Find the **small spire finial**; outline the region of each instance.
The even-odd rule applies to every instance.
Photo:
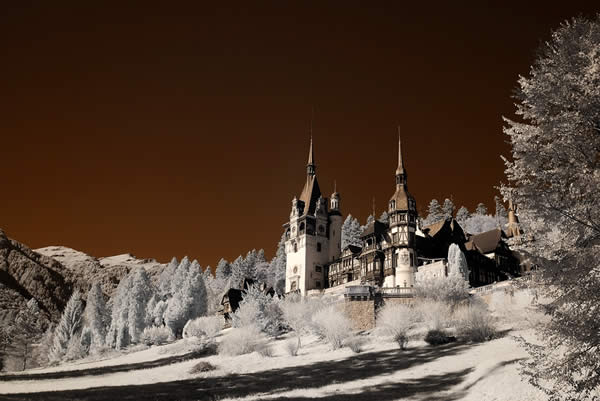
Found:
[[[335,179],[334,180],[334,193],[337,192],[337,183]]]
[[[313,127],[314,111],[314,107],[313,109],[311,118],[310,129],[310,145],[308,161],[307,166],[307,174],[312,175],[314,175],[316,166],[314,162],[314,156],[313,139],[312,135]]]
[[[373,217],[375,220],[375,212],[376,208],[375,197],[373,197],[372,209]]]
[[[402,155],[401,140],[401,129],[399,124],[398,126],[398,164],[396,172],[396,175],[405,174],[403,163]]]

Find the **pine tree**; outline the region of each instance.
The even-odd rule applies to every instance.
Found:
[[[444,217],[445,219],[449,219],[453,217],[454,215],[455,206],[452,200],[447,198],[444,201],[442,208]]]
[[[163,296],[168,297],[172,295],[171,291],[172,285],[172,280],[175,273],[179,264],[176,258],[174,256],[167,266],[166,266],[159,277],[158,286],[160,295]]]
[[[241,289],[243,285],[244,278],[246,268],[245,267],[245,260],[241,255],[232,262],[231,267],[232,274],[231,275],[231,288]]]
[[[188,275],[189,270],[191,263],[186,255],[179,264],[176,269],[173,276],[171,278],[171,285],[170,294],[172,295],[176,293],[183,286]]]
[[[456,217],[457,222],[463,227],[464,230],[466,220],[470,217],[470,214],[468,210],[465,206],[461,206],[457,212]]]
[[[356,218],[354,218],[350,213],[345,220],[342,226],[341,243],[342,249],[349,245],[361,246],[361,242],[360,237],[362,230],[360,224]]]
[[[206,289],[201,269],[197,263],[193,263],[187,271],[188,273],[183,285],[173,296],[169,301],[168,305],[164,314],[166,324],[177,337],[181,337],[183,328],[188,320],[196,318],[205,315],[207,310],[207,296]]]
[[[49,358],[51,362],[58,362],[63,359],[67,351],[70,342],[72,338],[78,336],[82,326],[82,320],[83,314],[81,298],[81,293],[76,289],[72,294],[64,310],[60,320],[54,332],[54,340],[52,348],[51,347]]]
[[[432,199],[429,204],[428,209],[428,214],[422,223],[426,226],[433,224],[443,219],[444,219],[444,212],[442,208],[437,199]]]
[[[476,207],[475,214],[478,215],[483,216],[487,215],[488,211],[486,206],[482,203],[479,203]]]
[[[146,308],[148,303],[153,296],[154,292],[150,279],[144,267],[139,267],[132,274],[131,290],[128,295],[127,305],[128,309],[128,325],[130,340],[134,344],[140,342],[140,337],[146,325]]]
[[[285,291],[285,283],[287,256],[286,257],[285,247],[286,237],[284,232],[281,237],[277,246],[276,254],[274,258],[271,262],[271,266],[270,268],[272,275],[273,279],[272,284],[275,290],[279,294],[283,294]]]
[[[88,327],[90,328],[92,340],[91,345],[92,350],[100,348],[104,346],[108,327],[110,323],[110,315],[107,309],[103,294],[99,283],[95,282],[88,293],[87,298],[85,312],[85,319]]]
[[[512,148],[511,161],[505,160],[507,177],[512,187],[503,187],[502,194],[519,206],[520,224],[528,235],[518,246],[530,255],[539,268],[534,278],[539,285],[535,289],[552,302],[545,308],[550,318],[549,323],[542,326],[538,337],[544,340],[542,345],[528,345],[534,357],[526,370],[532,383],[547,389],[553,399],[594,399],[600,384],[600,332],[597,327],[600,320],[600,277],[598,273],[600,226],[600,211],[598,200],[600,182],[600,14],[590,20],[580,17],[564,22],[541,48],[528,76],[520,78],[516,94],[518,122],[505,119],[507,125],[504,130],[509,137]]]
[[[449,275],[456,275],[462,277],[465,281],[469,282],[469,270],[466,258],[460,248],[457,244],[451,244],[448,251],[448,263]]]
[[[112,305],[111,318],[111,322],[106,339],[106,345],[111,348],[120,349],[130,345],[130,338],[128,325],[129,319],[128,320],[129,306],[128,308],[129,295],[132,285],[132,275],[130,274],[121,280],[111,300]]]
[[[15,355],[22,361],[22,370],[25,370],[32,358],[33,344],[39,341],[43,333],[42,324],[43,319],[37,301],[32,297],[24,307],[20,309],[15,318],[13,327],[10,333],[11,346]]]
[[[216,279],[225,281],[229,279],[231,276],[232,272],[230,263],[226,260],[222,258],[218,263],[215,272],[215,277]]]

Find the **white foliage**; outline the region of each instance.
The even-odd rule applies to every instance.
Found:
[[[385,336],[389,336],[398,344],[401,349],[405,349],[408,342],[408,333],[415,325],[419,320],[420,317],[418,311],[413,308],[412,306],[400,304],[392,304],[390,303],[383,306],[379,311],[377,315],[377,325],[378,333]]]
[[[449,275],[456,275],[462,278],[468,282],[469,278],[469,270],[466,258],[460,248],[457,244],[451,244],[448,251],[448,265]]]
[[[278,334],[282,323],[282,313],[279,304],[279,300],[277,296],[272,297],[260,290],[257,285],[251,285],[243,296],[238,308],[232,316],[232,327],[242,327],[251,325],[255,325],[262,331],[268,334],[273,335]]]
[[[85,320],[91,332],[91,347],[93,350],[102,348],[104,346],[108,327],[110,323],[110,315],[107,309],[105,300],[99,283],[95,282],[88,293],[85,310]]]
[[[346,314],[334,305],[332,305],[318,311],[313,317],[312,320],[317,331],[317,333],[327,341],[333,349],[336,349],[342,347],[344,340],[350,336],[351,332],[351,324],[349,319],[344,315]]]
[[[64,357],[72,339],[77,338],[82,325],[82,309],[81,294],[78,290],[74,291],[66,305],[60,320],[55,330],[54,335],[53,345],[50,351],[49,358],[51,362],[60,362]]]
[[[342,226],[341,241],[341,245],[342,249],[349,245],[360,246],[362,245],[360,238],[362,231],[359,221],[350,214],[349,214],[345,220]]]
[[[258,350],[264,348],[267,341],[264,335],[258,327],[254,325],[242,326],[244,327],[233,328],[229,333],[225,335],[219,346],[219,354],[221,354],[233,356],[247,354]]]
[[[184,327],[183,332],[183,338],[194,337],[199,337],[203,336],[214,337],[221,332],[223,325],[223,321],[222,317],[216,316],[204,316],[206,317],[201,317],[188,321]]]

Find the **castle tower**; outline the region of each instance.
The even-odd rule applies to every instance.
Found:
[[[518,219],[516,212],[516,208],[513,203],[512,196],[509,200],[508,216],[507,233],[507,237],[519,237],[521,232]]]
[[[407,174],[403,164],[400,133],[399,131],[398,144],[398,164],[395,176],[396,190],[389,202],[388,215],[389,213],[389,232],[392,242],[392,246],[387,251],[386,259],[391,262],[392,270],[396,273],[393,275],[389,275],[384,278],[384,287],[413,287],[415,280],[415,274],[417,266],[416,243],[415,235],[416,231],[417,214],[416,203],[413,196],[408,192],[407,185]]]
[[[329,240],[330,244],[329,249],[329,262],[333,261],[339,258],[341,254],[341,236],[343,221],[340,206],[341,197],[334,185],[334,192],[331,196],[330,200],[329,223]]]
[[[336,215],[335,210],[329,211],[327,199],[323,198],[317,181],[313,142],[311,137],[305,185],[298,199],[293,199],[289,222],[284,225],[286,232],[286,292],[298,291],[304,296],[308,290],[325,288],[325,266],[331,259],[331,255],[339,255],[339,245],[336,244],[335,235],[341,236],[341,222],[337,228],[337,222],[331,223]],[[337,195],[337,204],[339,209],[339,195]]]

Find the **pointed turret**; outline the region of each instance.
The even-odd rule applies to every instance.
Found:
[[[304,214],[314,214],[316,207],[316,203],[321,194],[318,182],[316,176],[316,166],[314,162],[314,150],[312,136],[311,134],[308,162],[307,167],[307,176],[305,185],[299,199],[304,202],[305,205]]]
[[[400,127],[398,127],[398,165],[396,171],[396,184],[399,185],[405,185],[406,183],[406,172],[404,168],[402,155],[401,138],[400,131]]]

